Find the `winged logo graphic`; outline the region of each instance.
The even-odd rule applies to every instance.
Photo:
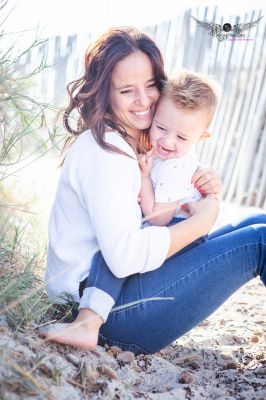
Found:
[[[246,31],[247,31],[256,26],[258,23],[263,17],[262,15],[260,18],[255,21],[247,23],[239,24],[235,24],[233,27],[233,32],[238,36]]]
[[[244,36],[244,32],[249,30],[257,25],[259,21],[264,17],[262,16],[254,21],[252,21],[248,23],[242,23],[233,25],[233,27],[228,23],[224,24],[223,26],[219,24],[207,22],[205,21],[201,21],[196,18],[192,16],[192,17],[196,22],[198,25],[207,30],[208,30],[209,35],[210,34],[214,37],[215,35],[218,39],[222,40],[226,38],[228,34],[223,34],[223,31],[228,32],[232,32],[228,35],[237,37]]]
[[[201,21],[192,16],[192,17],[196,22],[198,25],[204,28],[209,30],[209,32],[207,32],[213,36],[217,36],[216,35],[222,32],[222,26],[219,24],[211,23],[203,21]]]

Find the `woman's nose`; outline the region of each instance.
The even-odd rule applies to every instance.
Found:
[[[140,90],[138,92],[136,100],[137,104],[143,107],[145,107],[150,106],[151,100],[146,91],[147,90]]]

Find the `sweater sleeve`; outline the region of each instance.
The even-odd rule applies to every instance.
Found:
[[[83,197],[84,205],[88,211],[89,217],[100,249],[107,264],[114,275],[120,278],[137,273],[142,273],[156,269],[165,261],[170,244],[170,233],[167,227],[150,227],[142,228],[140,208],[137,202],[137,184],[139,177],[138,165],[136,160],[126,156],[112,153],[101,149],[93,154],[93,158],[87,166],[85,162],[81,163],[80,178],[80,183]]]

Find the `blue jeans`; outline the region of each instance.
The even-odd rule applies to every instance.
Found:
[[[123,349],[132,351],[136,354],[142,353],[147,354],[157,352],[187,332],[206,318],[213,312],[235,291],[251,279],[259,275],[266,286],[266,214],[247,218],[234,226],[228,225],[214,232],[208,236],[208,240],[200,244],[194,243],[166,260],[161,267],[153,271],[142,274],[135,274],[123,279],[114,277],[105,262],[100,252],[95,254],[87,283],[90,287],[95,285],[111,295],[117,301],[106,322],[100,329],[99,344],[116,345]],[[109,287],[105,286],[108,280]]]
[[[81,283],[80,288],[80,295],[86,287],[95,287],[102,290],[110,295],[116,302],[122,290],[122,288],[127,278],[119,278],[115,277],[107,266],[101,253],[102,252],[97,252],[93,258],[89,276]],[[178,254],[182,254],[183,252],[187,251],[192,248],[207,241],[209,236],[203,236],[198,239],[179,251]],[[184,220],[184,218],[176,218],[175,216],[167,226],[171,226]]]

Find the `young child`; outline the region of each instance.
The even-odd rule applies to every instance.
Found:
[[[191,181],[193,175],[199,166],[199,161],[195,152],[195,145],[201,140],[210,137],[208,129],[216,109],[218,94],[218,87],[213,80],[191,72],[183,71],[174,79],[168,81],[164,86],[162,95],[157,105],[149,136],[152,149],[147,155],[140,155],[139,161],[142,179],[140,198],[142,211],[148,221],[153,225],[168,225],[173,217],[180,218],[186,218],[190,215],[181,207],[188,203],[201,199],[202,195],[194,186]]]
[[[211,136],[208,130],[216,108],[218,96],[218,89],[215,82],[198,74],[186,71],[182,71],[177,77],[166,82],[155,112],[149,136],[152,152],[138,156],[142,180],[140,196],[140,202],[144,219],[154,225],[166,225],[176,223],[189,216],[188,212],[181,207],[190,202],[201,199],[202,195],[191,182],[192,177],[199,165],[194,149],[195,145],[201,140]],[[89,277],[80,284],[80,299],[79,309],[89,309],[96,313],[105,322],[114,304],[120,293],[126,278],[118,278],[114,276],[106,265],[100,252],[94,255]],[[92,330],[87,334],[90,336],[91,348],[96,346],[99,333],[99,326],[94,327],[92,322]],[[182,252],[205,241],[207,238],[201,238],[184,248]],[[112,300],[106,303],[106,296],[101,296],[103,292],[109,295]],[[78,316],[75,322],[82,324]],[[63,342],[67,343],[66,333]],[[57,341],[55,336],[49,338]]]

